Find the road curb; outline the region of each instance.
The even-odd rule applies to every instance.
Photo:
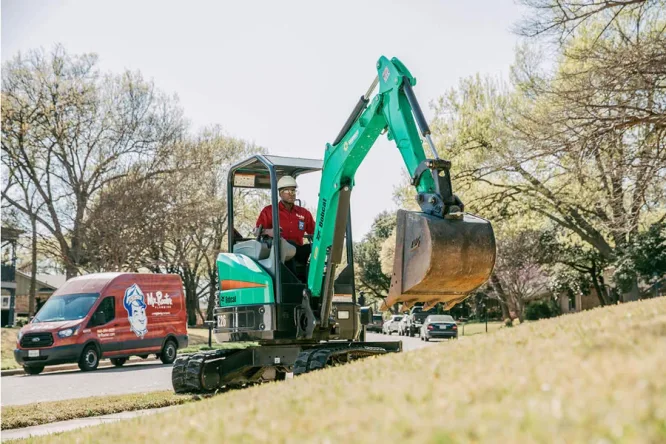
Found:
[[[46,373],[62,371],[74,370],[78,370],[79,368],[77,364],[68,364],[66,365],[61,365],[49,366],[45,367],[42,373]],[[22,368],[17,369],[1,370],[0,376],[9,376],[22,374],[26,374]],[[130,364],[142,362],[146,362],[157,361],[157,358],[149,358],[147,359],[138,359],[130,360],[125,364]],[[110,362],[99,363],[98,369],[104,368],[115,367]]]

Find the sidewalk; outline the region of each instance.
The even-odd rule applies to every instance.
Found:
[[[79,370],[78,364],[64,364],[62,365],[46,366],[42,372],[43,373],[55,372],[60,371],[64,371]],[[0,376],[4,376],[19,375],[26,374],[22,368],[17,369],[1,370]],[[154,356],[147,359],[143,359],[135,357],[131,357],[124,365],[133,364],[143,362],[150,362],[158,360]],[[103,360],[105,361],[100,362],[98,368],[108,368],[114,366],[107,360]]]
[[[70,420],[17,429],[1,430],[2,441],[14,439],[23,439],[36,436],[58,433],[86,427],[115,422],[130,418],[158,413],[171,409],[178,406],[171,406],[159,408],[124,412],[108,415]]]

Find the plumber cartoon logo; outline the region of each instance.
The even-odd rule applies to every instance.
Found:
[[[143,293],[137,284],[134,284],[125,290],[124,299],[124,306],[128,314],[131,329],[138,337],[143,338],[147,332],[147,325],[146,306]]]

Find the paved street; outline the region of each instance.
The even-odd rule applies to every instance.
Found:
[[[417,337],[407,337],[409,336],[402,337],[395,333],[391,335],[387,335],[374,333],[367,333],[367,341],[402,341],[403,345],[403,351],[409,351],[432,345],[434,342],[428,342],[422,341]]]
[[[82,372],[78,370],[50,373],[45,373],[35,376],[19,375],[2,377],[2,385],[1,396],[2,406],[20,404],[51,401],[73,398],[146,392],[171,389],[171,365],[165,365],[158,361],[133,364],[118,368],[113,367],[101,369],[91,372]]]
[[[46,373],[36,376],[19,375],[2,377],[1,401],[3,406],[9,405],[24,404],[94,396],[114,395],[164,390],[171,390],[171,365],[165,365],[155,361],[126,365],[121,368],[111,368],[99,369],[93,372],[82,372],[78,370],[50,373]],[[403,350],[408,351],[431,345],[433,342],[422,342],[418,338],[402,337],[393,334],[392,336],[370,333],[366,336],[368,341],[403,341]]]

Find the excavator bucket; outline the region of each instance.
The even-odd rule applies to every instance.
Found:
[[[496,248],[493,230],[489,221],[469,214],[464,213],[460,219],[444,219],[419,212],[399,210],[397,216],[395,258],[390,290],[385,303],[385,309],[397,303],[402,303],[405,310],[417,303],[424,303],[425,310],[441,301],[447,310],[467,298],[469,294],[487,281],[494,267],[496,256]]]

